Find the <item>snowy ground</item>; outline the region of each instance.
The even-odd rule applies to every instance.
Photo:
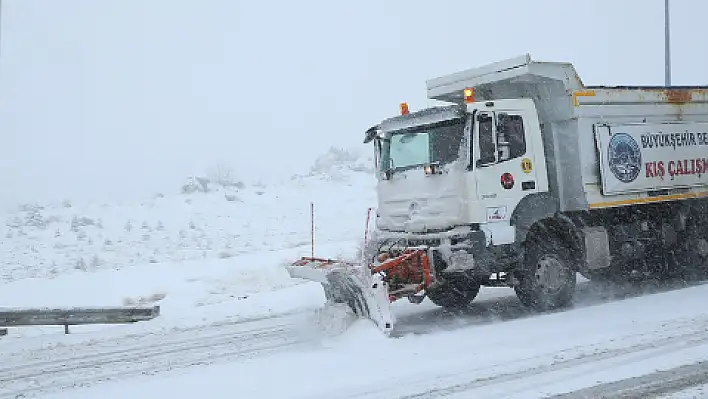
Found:
[[[520,306],[509,290],[487,289],[469,310],[457,315],[444,312],[426,302],[420,305],[396,304],[401,330],[394,338],[385,338],[370,322],[342,320],[342,326],[318,326],[312,312],[299,312],[244,322],[229,321],[214,315],[201,323],[164,329],[145,323],[141,329],[128,331],[110,330],[87,332],[65,337],[60,335],[17,339],[2,346],[0,366],[0,397],[46,393],[52,397],[81,398],[157,397],[190,398],[200,393],[216,398],[233,396],[235,391],[247,397],[336,398],[446,397],[511,398],[545,397],[595,386],[594,390],[560,397],[661,397],[675,391],[708,382],[708,368],[694,365],[708,357],[708,316],[700,305],[708,293],[708,286],[699,286],[640,296],[627,292],[601,294],[590,283],[582,282],[575,309],[536,317]],[[300,293],[280,291],[282,301],[291,300],[316,286],[307,284]],[[630,380],[650,373],[651,379]],[[651,373],[668,370],[663,376]],[[621,391],[637,395],[620,396]]]
[[[271,184],[245,185],[211,183],[208,192],[181,193],[156,197],[139,204],[26,205],[6,217],[5,231],[1,240],[0,278],[0,306],[8,307],[161,305],[161,318],[149,324],[151,329],[200,324],[207,320],[236,320],[268,316],[317,307],[323,303],[322,293],[289,276],[283,266],[302,256],[311,254],[311,202],[315,205],[316,253],[336,257],[355,257],[365,232],[367,209],[374,201],[374,179],[367,161],[345,151],[332,150],[315,161],[310,174]],[[22,336],[63,332],[61,327],[14,329],[4,343]],[[111,331],[142,329],[143,324],[107,328]],[[97,329],[82,326],[75,331]]]
[[[0,281],[11,282],[19,279],[55,277],[70,271],[94,271],[135,267],[145,268],[147,263],[156,264],[231,258],[238,255],[310,246],[310,201],[315,203],[317,244],[363,238],[367,208],[375,202],[374,179],[364,156],[361,160],[349,153],[333,150],[318,159],[309,176],[297,176],[280,182],[244,184],[234,178],[213,182],[207,185],[208,192],[203,192],[200,184],[193,182],[184,186],[199,191],[176,194],[158,194],[138,204],[73,203],[69,200],[59,204],[24,204],[18,211],[8,214],[0,236]]]
[[[295,258],[309,254],[309,202],[316,202],[317,251],[319,255],[354,257],[364,232],[366,208],[374,205],[373,176],[353,157],[333,150],[316,164],[311,175],[271,185],[222,186],[206,193],[164,195],[139,204],[33,206],[9,215],[2,245],[0,303],[4,306],[81,306],[160,304],[161,316],[153,321],[124,326],[77,326],[66,336],[61,327],[16,328],[0,340],[0,398],[43,396],[61,398],[191,398],[199,394],[210,398],[253,397],[304,398],[413,398],[446,397],[475,398],[606,397],[679,398],[702,397],[708,383],[708,367],[700,362],[708,357],[708,315],[703,304],[708,294],[708,285],[685,286],[681,281],[667,287],[602,287],[586,281],[580,282],[573,310],[536,316],[520,304],[510,289],[483,289],[471,308],[459,313],[444,312],[427,301],[419,305],[397,302],[394,306],[398,321],[394,337],[386,338],[368,321],[355,320],[338,309],[325,309],[332,317],[321,317],[324,298],[319,285],[290,279],[282,266]]]

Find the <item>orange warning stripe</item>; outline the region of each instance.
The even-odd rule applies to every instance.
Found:
[[[621,200],[603,202],[593,203],[588,205],[589,209],[594,209],[618,206],[653,203],[666,201],[686,199],[694,199],[708,197],[708,192],[691,192],[693,193],[688,193],[641,198]]]

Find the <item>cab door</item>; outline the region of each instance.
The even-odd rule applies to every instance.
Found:
[[[530,151],[527,119],[522,111],[479,109],[475,118],[473,148],[474,158],[472,167],[477,177],[477,192],[481,207],[485,208],[484,215],[488,224],[500,223],[508,227],[511,214],[523,197],[531,193],[538,192],[536,173]]]

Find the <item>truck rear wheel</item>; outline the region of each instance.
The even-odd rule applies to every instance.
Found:
[[[692,227],[689,231],[688,238],[684,240],[680,253],[679,260],[684,263],[683,267],[688,269],[697,274],[699,278],[705,278],[708,274],[708,223],[702,223]]]
[[[574,294],[576,283],[576,273],[572,265],[572,258],[569,250],[556,240],[551,239],[544,241],[537,239],[529,244],[525,256],[524,263],[518,276],[519,282],[514,288],[517,296],[524,305],[540,311],[550,310],[567,306],[571,301]]]
[[[465,307],[472,302],[479,292],[481,285],[475,281],[465,276],[455,276],[446,280],[443,284],[430,290],[426,293],[431,302],[440,307],[452,309]]]

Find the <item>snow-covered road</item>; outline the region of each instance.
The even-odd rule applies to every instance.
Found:
[[[666,370],[659,371],[641,376],[604,384],[568,393],[551,396],[549,399],[605,398],[609,399],[620,398],[654,398],[671,399],[703,397],[707,392],[703,392],[708,381],[708,363],[702,362],[696,364],[686,365]]]
[[[286,316],[242,323],[214,324],[149,334],[138,334],[111,339],[3,353],[0,357],[0,398],[26,397],[41,393],[51,393],[55,390],[94,384],[101,381],[121,379],[187,367],[223,362],[236,361],[312,345],[312,341],[295,331],[302,317]]]
[[[237,323],[219,323],[64,344],[8,350],[0,354],[0,397],[29,397],[36,394],[65,395],[72,398],[154,397],[189,398],[201,393],[211,398],[232,397],[234,390],[247,397],[312,398],[519,398],[562,397],[566,398],[605,397],[662,397],[708,382],[706,366],[697,363],[708,358],[708,313],[703,308],[704,298],[708,297],[708,284],[615,301],[609,299],[635,295],[625,290],[599,292],[594,284],[580,283],[576,309],[544,315],[532,315],[521,307],[507,289],[488,289],[468,311],[460,314],[449,314],[429,304],[397,306],[399,330],[394,338],[385,338],[369,322],[357,321],[342,335],[329,336],[319,333],[309,312]],[[666,397],[701,397],[695,395]]]
[[[677,367],[687,361],[701,361],[708,353],[708,333],[705,319],[693,319],[672,328],[659,329],[643,333],[623,335],[620,340],[610,339],[587,346],[583,345],[495,364],[490,367],[472,367],[441,375],[437,373],[428,378],[417,377],[395,387],[363,390],[353,395],[338,396],[344,398],[379,398],[394,397],[410,399],[443,397],[454,398],[520,398],[539,397],[565,391],[610,378],[614,375],[634,374],[641,375],[661,367],[674,367],[668,371],[651,373],[645,378],[629,377],[618,382],[550,397],[584,398],[613,397],[645,397],[650,393],[665,392],[708,381],[707,368],[705,364]],[[698,323],[698,328],[687,328],[689,324]]]
[[[708,382],[708,366],[699,362],[708,359],[708,313],[697,310],[708,291],[708,285],[599,305],[564,312],[474,327],[464,327],[457,331],[426,336],[423,343],[412,343],[409,353],[401,355],[397,363],[408,372],[400,373],[395,367],[387,371],[375,362],[367,367],[366,377],[377,379],[388,376],[386,380],[347,387],[293,397],[384,398],[530,398],[553,397],[582,398],[648,398],[671,394],[676,398],[699,397],[696,393],[688,395],[686,389]],[[374,367],[382,374],[375,377]],[[480,307],[501,302],[496,300]]]

